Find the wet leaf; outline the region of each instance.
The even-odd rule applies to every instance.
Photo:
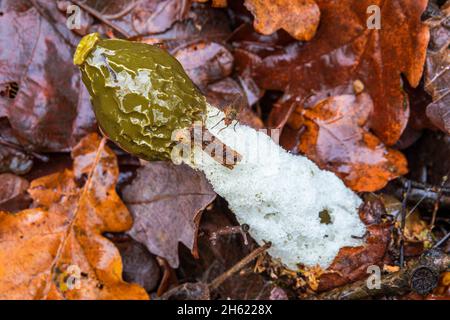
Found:
[[[161,277],[161,271],[155,257],[149,252],[145,246],[126,235],[119,236],[114,236],[110,238],[114,243],[120,252],[123,264],[123,277],[125,281],[138,284],[142,287],[149,293],[155,291]]]
[[[322,100],[314,108],[300,110],[300,114],[295,113],[290,119],[290,126],[297,129],[304,128],[297,144],[288,149],[297,148],[302,153],[306,155],[321,167],[334,172],[345,181],[346,185],[357,191],[373,191],[383,188],[389,180],[405,174],[407,170],[406,158],[399,152],[387,147],[375,136],[369,130],[368,125],[369,117],[373,110],[373,105],[369,96],[364,93],[357,96],[351,95],[337,96]]]
[[[66,170],[32,181],[29,192],[34,202],[34,208],[25,210],[15,214],[0,211],[0,298],[5,299],[146,299],[147,295],[142,287],[132,284],[122,281],[122,265],[119,252],[115,246],[101,234],[105,232],[122,232],[130,228],[132,223],[131,215],[114,190],[118,175],[117,161],[114,154],[95,133],[83,139],[73,150],[74,170]]]
[[[360,215],[361,219],[367,226],[368,233],[365,238],[365,245],[358,247],[345,247],[340,249],[338,254],[332,263],[323,275],[319,279],[319,284],[318,291],[327,291],[354,281],[367,277],[367,268],[372,265],[383,266],[383,259],[387,251],[391,238],[391,224],[379,222],[386,212],[383,205],[378,201],[367,201],[360,209]]]
[[[31,200],[27,193],[27,190],[29,186],[29,182],[25,179],[16,175],[8,173],[3,173],[5,174],[0,174],[0,211],[16,212],[26,208],[31,204]]]
[[[9,121],[5,118],[0,118],[0,172],[11,172],[17,174],[24,174],[30,171],[33,165],[33,157],[28,153],[24,150],[20,143],[15,136],[10,126]]]
[[[80,75],[76,67],[72,63],[72,58],[75,46],[80,39],[65,26],[65,16],[58,11],[54,2],[46,1],[33,1],[37,6],[33,6],[30,1],[1,1],[0,8],[0,41],[2,49],[0,57],[0,114],[8,117],[14,134],[22,145],[35,151],[67,151],[72,146],[87,132],[93,131],[94,117],[86,90],[81,83]]]
[[[89,0],[84,3],[89,7],[94,9],[100,13],[102,17],[126,31],[129,37],[134,37],[140,35],[145,35],[163,32],[167,30],[177,21],[185,19],[189,10],[191,4],[191,0],[129,0],[109,1]]]
[[[204,88],[209,84],[222,79],[230,75],[232,71],[234,58],[225,46],[215,42],[199,42],[181,49],[176,52],[174,56],[183,66],[188,75],[197,86]]]
[[[152,44],[157,43],[163,43],[164,46],[170,53],[175,54],[177,51],[189,46],[198,42],[215,42],[219,43],[224,42],[230,33],[229,19],[224,11],[222,10],[207,7],[209,6],[194,3],[191,9],[188,13],[186,19],[174,23],[171,28],[161,33],[148,35],[136,38],[141,41]]]
[[[366,0],[345,0],[339,1],[317,0],[321,13],[321,24],[314,39],[307,44],[295,43],[272,55],[265,58],[253,75],[256,80],[263,89],[285,91],[278,107],[273,109],[271,122],[276,127],[292,107],[311,107],[324,98],[331,96],[355,93],[355,83],[359,83],[359,89],[369,94],[374,104],[374,109],[369,118],[369,126],[384,143],[391,145],[397,141],[407,124],[409,113],[408,99],[402,88],[402,73],[413,87],[417,86],[421,78],[429,36],[428,27],[419,20],[427,4],[426,0],[411,1],[407,0],[378,1]],[[366,13],[370,5],[380,6],[381,29],[369,29],[367,23],[371,15]]]
[[[165,258],[172,267],[177,268],[179,263],[178,252],[179,242],[183,243],[196,256],[198,255],[196,241],[199,221],[201,216],[201,211],[215,199],[216,195],[202,173],[193,170],[185,165],[178,166],[171,163],[163,161],[159,162],[151,162],[137,171],[137,175],[130,185],[126,186],[123,191],[123,199],[129,209],[133,214],[135,222],[129,233],[136,240],[146,245],[150,252],[158,256]]]
[[[179,271],[183,276],[191,281],[195,281],[203,283],[209,283],[217,277],[232,267],[240,260],[250,253],[254,247],[252,242],[246,245],[241,234],[237,233],[219,236],[214,244],[210,239],[211,234],[216,231],[225,227],[236,225],[235,219],[230,211],[226,207],[223,201],[215,201],[214,207],[206,212],[202,218],[200,230],[202,234],[199,238],[199,259],[194,260],[190,254],[184,252],[188,250],[181,250],[181,262]],[[221,299],[247,299],[251,300],[268,299],[282,299],[286,297],[286,292],[264,276],[264,275],[254,272],[253,268],[255,264],[254,261],[237,274],[230,277],[215,290],[214,294],[218,295]]]
[[[160,297],[161,300],[210,300],[210,294],[208,285],[200,282],[195,283],[186,283],[173,288]]]
[[[221,109],[231,105],[243,103],[245,104],[246,96],[243,90],[236,81],[229,77],[209,85],[204,92],[209,103]],[[252,110],[248,105],[244,105],[238,116],[239,123],[245,124],[256,129],[260,129],[264,126],[262,121]]]
[[[314,35],[318,26],[320,18],[320,12],[319,8],[314,0],[274,0],[270,1],[258,0],[245,0],[246,7],[251,11],[255,18],[254,23],[254,28],[259,32],[266,35],[271,34],[281,28],[285,29],[289,33],[295,38],[299,40],[310,40]]]
[[[449,89],[450,78],[450,1],[449,1],[442,7],[442,11],[439,16],[434,17],[426,22],[430,25],[431,39],[428,52],[425,73],[425,88],[432,97],[434,101],[426,108],[426,114],[434,124],[443,131],[450,134],[450,87]]]

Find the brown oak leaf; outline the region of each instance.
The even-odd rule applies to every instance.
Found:
[[[175,165],[170,162],[158,161],[160,162],[151,162],[137,171],[137,175],[130,185],[126,186],[123,190],[123,199],[134,217],[135,223],[129,233],[136,240],[146,245],[150,252],[158,256],[165,258],[172,267],[177,268],[179,263],[178,252],[179,241],[185,245],[197,256],[197,250],[196,241],[199,221],[203,210],[215,199],[216,195],[202,173],[193,170],[185,165]]]
[[[350,94],[363,90],[369,94],[374,103],[374,110],[369,119],[369,126],[382,141],[389,145],[396,143],[406,126],[409,115],[409,108],[407,96],[402,87],[402,73],[411,85],[416,87],[421,79],[429,36],[428,26],[421,22],[421,16],[427,5],[427,0],[393,0],[389,1],[379,0],[343,0],[339,1],[317,0],[321,13],[321,23],[313,40],[307,44],[294,43],[266,58],[254,71],[254,77],[263,89],[284,91],[279,105],[272,110],[271,122],[276,126],[284,119],[293,105],[303,105],[309,107],[326,97],[335,95]],[[374,13],[368,13],[368,8],[376,5],[380,10],[381,28],[377,29],[368,24]]]
[[[269,1],[261,0],[245,0],[245,6],[251,11],[254,16],[254,28],[259,32],[266,35],[271,34],[281,28],[287,31],[290,35],[299,40],[309,40],[313,38],[316,32],[320,19],[320,12],[319,8],[314,0],[273,0]]]
[[[298,142],[294,141],[293,146],[288,149],[295,148],[323,168],[334,172],[343,179],[347,186],[357,191],[373,191],[383,188],[389,180],[405,174],[407,170],[407,163],[405,157],[399,152],[386,146],[368,130],[368,120],[373,110],[373,102],[367,94],[363,93],[356,96],[352,95],[337,96],[322,100],[315,107],[308,109],[300,109],[299,113],[294,113],[289,121],[290,128],[304,128]]]
[[[33,208],[14,214],[0,211],[0,299],[148,299],[145,290],[137,285],[124,282],[122,278],[122,264],[119,252],[112,242],[103,236],[103,232],[124,232],[132,226],[132,219],[127,209],[115,192],[115,187],[118,177],[118,168],[116,156],[95,133],[83,138],[73,151],[74,169],[56,173],[32,181],[29,192],[34,201]]]

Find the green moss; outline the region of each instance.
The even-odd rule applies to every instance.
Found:
[[[189,127],[194,121],[202,120],[206,112],[206,100],[189,78],[178,61],[165,51],[157,47],[147,44],[122,40],[103,40],[91,34],[84,37],[81,41],[74,58],[75,62],[79,64],[83,81],[89,91],[97,120],[104,134],[125,150],[141,158],[149,160],[158,160],[169,159],[172,148],[175,142],[171,140],[172,134],[175,130]]]

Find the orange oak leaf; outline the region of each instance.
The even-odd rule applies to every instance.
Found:
[[[321,22],[316,35],[308,44],[292,43],[279,52],[264,58],[262,62],[254,71],[254,78],[263,89],[284,91],[284,95],[278,107],[273,109],[270,121],[276,126],[286,115],[292,105],[306,102],[305,107],[310,107],[329,95],[355,94],[355,83],[359,83],[358,90],[363,90],[369,94],[374,104],[374,109],[367,124],[386,145],[395,144],[405,128],[409,117],[409,102],[403,89],[401,74],[414,88],[418,85],[422,75],[429,35],[428,26],[421,21],[421,16],[427,5],[427,0],[342,0],[338,1],[316,0],[321,12]],[[379,15],[380,28],[370,22]]]
[[[254,26],[255,30],[265,35],[271,34],[281,28],[287,31],[290,35],[299,40],[309,40],[313,38],[316,32],[320,19],[320,12],[319,8],[314,0],[273,0],[269,1],[261,0],[246,0],[245,5],[252,13],[254,17]]]
[[[122,278],[122,264],[119,252],[112,242],[102,236],[103,232],[122,232],[127,230],[133,225],[131,215],[116,193],[115,188],[119,173],[116,156],[95,133],[82,139],[73,150],[74,170],[67,170],[49,175],[32,181],[29,192],[34,202],[33,208],[14,214],[0,211],[0,299],[148,299],[145,290],[137,285],[124,282]]]
[[[367,125],[370,115],[373,111],[373,102],[367,94],[363,93],[357,96],[351,95],[345,95],[327,98],[321,101],[314,107],[310,109],[301,109],[299,113],[294,113],[289,122],[291,127],[299,128],[304,126],[303,132],[299,138],[300,142],[296,147],[302,153],[306,155],[322,168],[332,171],[342,178],[347,186],[357,191],[375,191],[385,186],[388,181],[407,172],[407,163],[405,157],[398,151],[388,148],[375,136],[369,132]]]

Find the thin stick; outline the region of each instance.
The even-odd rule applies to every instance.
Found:
[[[442,177],[442,179],[440,187],[439,186],[437,197],[435,201],[432,215],[432,219],[430,223],[430,228],[428,229],[432,230],[434,227],[437,215],[437,213],[439,209],[440,198],[442,197],[442,190],[447,181],[448,177],[448,173]]]
[[[448,240],[450,236],[450,232],[448,232],[445,236],[434,245],[433,248],[436,248],[440,246]]]
[[[127,39],[131,36],[123,29],[110,21],[104,17],[101,13],[82,2],[78,0],[70,0],[71,2],[80,7],[85,11],[103,23],[110,27],[117,32]]]
[[[235,274],[245,267],[245,266],[256,258],[265,251],[270,248],[271,244],[270,242],[269,242],[251,252],[250,254],[245,257],[237,263],[227,271],[222,274],[213,280],[209,285],[209,289],[212,290],[217,289],[222,283]]]
[[[400,250],[400,267],[403,268],[404,264],[404,231],[406,223],[406,209],[407,201],[411,188],[411,184],[412,183],[408,182],[406,188],[406,189],[402,203],[401,214],[401,229]]]

